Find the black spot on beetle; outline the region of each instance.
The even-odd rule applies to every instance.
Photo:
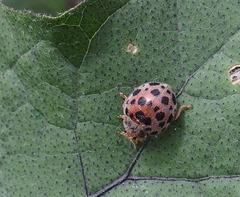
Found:
[[[149,127],[145,129],[145,131],[149,131],[153,130]]]
[[[160,112],[156,114],[156,119],[159,121],[161,121],[163,118],[164,120],[165,114],[164,112]]]
[[[139,134],[140,139],[141,138],[144,138],[146,135],[144,131],[142,129]]]
[[[172,104],[169,108],[169,110],[172,110],[173,109]]]
[[[151,125],[151,121],[152,122],[150,117],[147,117],[143,119],[143,123],[146,125]]]
[[[165,89],[165,86],[162,85],[161,88],[164,89]]]
[[[129,103],[132,105],[134,105],[136,100],[134,99]]]
[[[171,114],[168,119],[167,123],[170,123],[173,119],[173,115]]]
[[[152,132],[149,134],[154,135],[158,134],[158,132],[156,131]]]
[[[160,93],[161,92],[157,89],[155,89],[151,91],[151,94],[154,96],[158,96]]]
[[[144,113],[142,111],[138,111],[138,113],[137,111],[135,115],[138,120],[142,120],[144,117]]]
[[[149,88],[145,88],[145,91],[149,90],[147,89]]]
[[[136,133],[137,132],[136,127],[129,127],[131,128],[131,132]]]
[[[145,105],[146,101],[147,100],[143,97],[140,97],[138,100],[138,105],[143,106]]]
[[[125,108],[125,114],[127,115],[129,110],[127,109],[129,108]]]
[[[155,108],[154,106],[154,112],[157,112],[160,108],[156,106]]]
[[[153,106],[152,105],[152,101],[147,101],[146,105],[149,107]]]
[[[152,82],[148,84],[151,86],[155,86],[161,84],[157,82]]]
[[[131,112],[130,117],[133,121],[133,114]]]
[[[169,90],[165,91],[169,94],[171,94],[171,91]]]
[[[174,94],[172,94],[172,100],[174,104],[175,106],[176,104],[176,98]]]
[[[169,101],[169,98],[165,96],[163,96],[161,102],[163,103],[161,104],[168,105]]]
[[[159,124],[159,128],[160,126],[162,128],[165,124],[165,122],[160,122]]]
[[[135,96],[138,94],[140,94],[138,93],[142,90],[141,89],[137,89],[133,91],[132,95]]]

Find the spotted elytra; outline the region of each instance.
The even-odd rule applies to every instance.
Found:
[[[123,124],[125,131],[121,133],[132,143],[135,148],[139,141],[140,142],[144,140],[149,136],[154,136],[163,132],[169,125],[173,121],[177,119],[180,115],[183,109],[190,109],[193,107],[190,105],[186,106],[184,105],[179,107],[177,111],[177,105],[175,93],[172,90],[171,86],[165,83],[157,82],[149,82],[141,85],[133,90],[133,91],[128,97],[122,93],[119,94],[124,100],[123,107],[123,111],[124,115],[119,115],[123,120]]]

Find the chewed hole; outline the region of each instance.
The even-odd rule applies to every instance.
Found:
[[[128,44],[126,52],[134,54],[137,53],[138,49],[136,45],[132,43]]]
[[[240,65],[235,65],[233,66],[228,70],[230,82],[233,84],[240,84]]]

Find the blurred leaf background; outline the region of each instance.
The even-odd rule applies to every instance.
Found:
[[[63,12],[69,9],[82,2],[84,0],[2,0],[2,3],[7,6],[8,6],[17,10],[30,10],[36,13],[41,13],[53,16],[55,16],[59,13]]]

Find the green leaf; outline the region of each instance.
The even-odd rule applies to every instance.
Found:
[[[126,196],[126,190],[129,197],[130,196],[160,196],[167,197],[169,196],[174,197],[197,196],[238,196],[240,190],[238,186],[239,184],[239,178],[219,177],[210,177],[206,179],[201,179],[197,180],[197,179],[192,180],[184,179],[159,179],[153,180],[153,178],[144,180],[128,180],[123,184],[120,185],[109,192],[107,194],[112,197],[117,196],[121,197],[122,196]]]
[[[239,6],[236,1],[170,1],[154,0],[148,1],[110,0],[104,1],[90,0],[55,18],[14,11],[0,4],[0,147],[0,186],[1,196],[96,196],[104,194],[108,196],[220,196],[236,196],[239,192],[239,151],[240,107],[238,103],[240,96],[240,84],[233,85],[229,79],[229,68],[239,63],[240,28]],[[130,93],[134,87],[148,81],[161,81],[170,84],[176,92],[183,91],[178,98],[179,105],[192,104],[194,109],[186,111],[168,128],[167,132],[139,146],[137,150],[133,149],[130,142],[119,134],[123,130],[122,121],[116,117],[122,113],[122,101],[118,92]],[[133,54],[127,50],[129,43],[137,47],[137,52]]]

